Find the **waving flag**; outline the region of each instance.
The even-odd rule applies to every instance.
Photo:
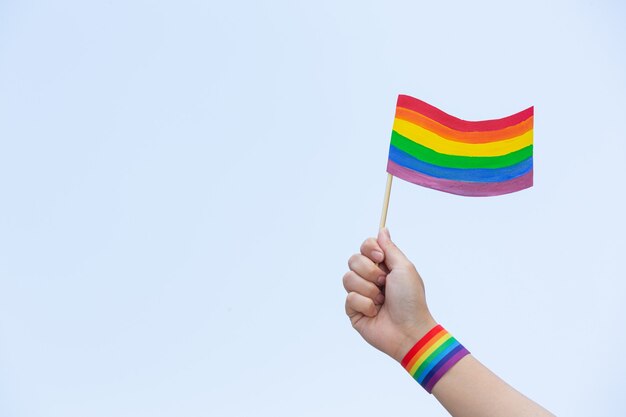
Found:
[[[387,170],[389,174],[422,186],[450,193],[466,196],[495,196],[519,191],[533,186],[533,107],[502,119],[481,121],[465,121],[450,115],[418,99],[401,94],[398,98],[391,140]]]

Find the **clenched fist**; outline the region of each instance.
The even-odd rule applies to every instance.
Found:
[[[392,241],[387,229],[382,229],[376,239],[370,238],[364,241],[358,254],[351,256],[348,262],[349,270],[343,277],[343,285],[348,293],[345,304],[346,312],[353,326],[368,343],[400,362],[409,349],[427,332],[436,324],[427,307],[423,282],[415,267]]]

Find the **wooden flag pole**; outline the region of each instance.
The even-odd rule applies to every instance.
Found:
[[[380,227],[378,228],[382,229],[385,228],[388,209],[389,202],[392,183],[393,175],[392,175],[388,173],[388,176],[386,186],[385,194],[384,198],[383,207],[380,223]]]

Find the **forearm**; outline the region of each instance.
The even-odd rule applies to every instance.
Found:
[[[467,355],[462,359],[445,374],[434,387],[432,393],[437,399],[448,411],[453,417],[508,417],[553,416],[552,414],[514,389],[483,365],[471,355]]]
[[[353,326],[370,344],[394,358],[455,417],[512,417],[553,416],[549,412],[511,387],[475,359],[456,339],[434,320],[426,303],[423,281],[414,266],[391,240],[387,229],[382,229],[377,239],[367,239],[361,247],[360,254],[353,255],[348,262],[350,270],[344,275],[343,282],[348,295],[346,299],[346,312]]]

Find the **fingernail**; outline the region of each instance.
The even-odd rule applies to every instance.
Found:
[[[386,277],[385,276],[382,276],[378,277],[377,281],[379,285],[384,285],[386,281]]]
[[[388,228],[384,228],[383,230],[383,234],[388,238],[391,239],[389,230]]]
[[[383,294],[381,293],[380,293],[376,296],[375,300],[378,304],[382,304],[383,303],[385,298]]]
[[[378,262],[382,262],[384,258],[384,256],[382,252],[375,250],[373,251],[372,252],[372,257],[374,261]]]

